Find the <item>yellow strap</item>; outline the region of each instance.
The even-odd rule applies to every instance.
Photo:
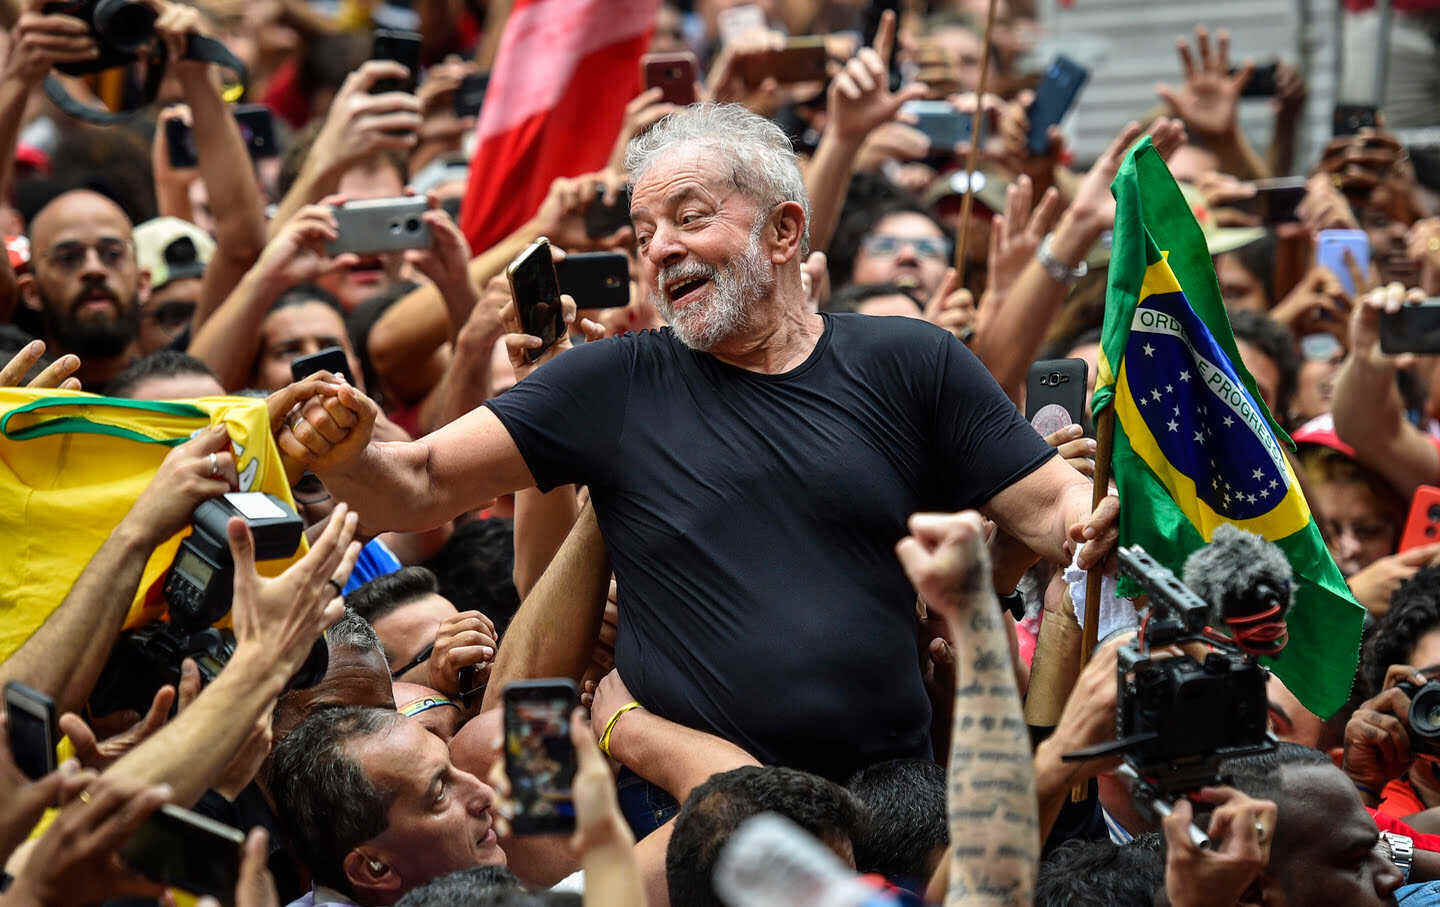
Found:
[[[642,707],[640,703],[634,700],[618,708],[609,719],[599,742],[599,748],[607,757],[611,756],[609,749],[610,741],[613,730],[620,717],[627,712]]]

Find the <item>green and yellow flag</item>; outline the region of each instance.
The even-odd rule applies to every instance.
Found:
[[[1121,545],[1138,544],[1178,575],[1188,554],[1208,543],[1217,527],[1228,522],[1275,543],[1287,555],[1296,576],[1296,599],[1288,619],[1289,645],[1268,663],[1309,710],[1327,718],[1347,700],[1356,667],[1363,615],[1326,547],[1281,444],[1289,438],[1270,416],[1238,354],[1203,234],[1162,158],[1146,138],[1130,152],[1111,186],[1117,204],[1094,413],[1114,405],[1116,418],[1112,467],[1122,506],[1119,527]]]

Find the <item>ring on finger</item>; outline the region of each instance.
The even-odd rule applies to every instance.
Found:
[[[1256,817],[1254,824],[1258,842],[1262,845],[1266,843],[1268,832],[1262,820]]]
[[[337,596],[343,596],[343,585],[333,577],[327,580],[328,584],[333,587]]]
[[[208,456],[208,462],[209,474],[212,478],[220,476],[220,470],[218,464],[218,458],[216,453],[212,452]]]

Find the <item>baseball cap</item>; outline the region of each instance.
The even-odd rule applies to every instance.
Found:
[[[1233,251],[1265,237],[1266,231],[1264,227],[1222,227],[1218,225],[1202,193],[1195,187],[1187,183],[1179,183],[1182,193],[1205,237],[1209,253],[1213,256]]]
[[[1333,449],[1351,458],[1355,458],[1355,451],[1353,447],[1341,440],[1334,428],[1332,414],[1324,413],[1306,422],[1292,433],[1292,440],[1298,444],[1303,443],[1315,444]]]
[[[215,250],[215,242],[207,233],[188,221],[171,216],[153,218],[135,227],[132,234],[139,266],[149,272],[152,289],[159,289],[174,280],[202,276]]]

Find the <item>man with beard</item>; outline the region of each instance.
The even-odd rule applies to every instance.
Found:
[[[615,661],[636,699],[661,717],[729,739],[761,759],[840,779],[875,761],[929,755],[929,708],[915,649],[915,595],[892,550],[914,511],[977,508],[1042,556],[1064,561],[1068,544],[1088,538],[1081,566],[1096,566],[1113,546],[1117,502],[1111,497],[1092,515],[1090,481],[1056,458],[979,363],[950,333],[918,320],[809,313],[800,275],[808,247],[809,201],[789,139],[772,123],[735,105],[700,104],[670,116],[631,144],[632,209],[643,278],[670,327],[585,344],[545,364],[504,394],[418,442],[369,444],[375,408],[361,397],[357,409],[309,404],[279,437],[283,448],[310,463],[340,500],[364,499],[371,529],[429,527],[509,490],[587,484],[621,590]],[[511,337],[517,360],[540,339]]]
[[[130,219],[115,202],[90,190],[75,190],[61,194],[40,210],[32,222],[30,236],[33,257],[31,272],[20,277],[23,304],[41,314],[48,351],[56,357],[73,353],[81,358],[78,376],[84,388],[98,390],[122,371],[136,354],[140,298],[146,287],[146,276],[137,263]]]

